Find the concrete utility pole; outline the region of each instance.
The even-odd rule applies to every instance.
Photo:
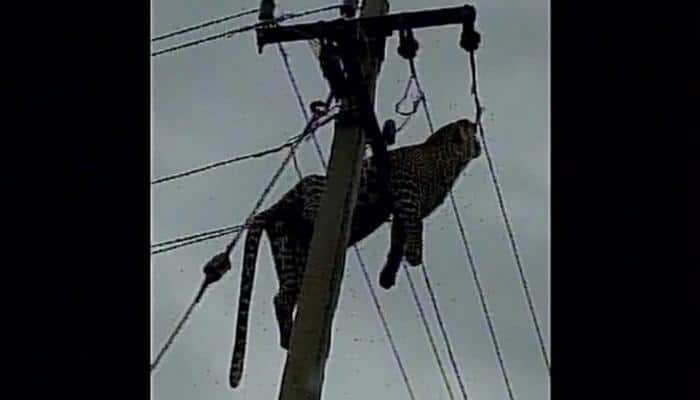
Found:
[[[360,173],[365,144],[365,135],[356,118],[347,119],[341,118],[336,122],[328,172],[328,183],[317,217],[295,319],[280,393],[279,400],[317,400],[321,398],[326,363],[329,353],[332,324],[338,301],[345,263],[347,246],[353,213],[358,191]],[[371,46],[374,52],[362,53],[360,60],[361,69],[370,89],[370,97],[373,106],[374,92],[384,50],[382,37],[380,46]],[[361,17],[385,15],[388,11],[388,3],[384,0],[367,0],[360,13]]]

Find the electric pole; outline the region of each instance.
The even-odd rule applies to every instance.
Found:
[[[352,217],[358,191],[360,172],[365,146],[365,133],[361,128],[357,118],[340,118],[336,123],[329,165],[327,186],[317,215],[301,291],[292,330],[291,339],[280,392],[280,400],[317,400],[321,398],[326,363],[329,352],[333,318],[336,310],[344,269]],[[369,96],[373,108],[376,80],[380,67],[384,49],[382,37],[382,46],[371,46],[369,53],[361,53],[360,65],[370,91]],[[367,0],[360,14],[362,17],[385,15],[388,11],[388,3],[384,0]]]
[[[378,165],[380,182],[388,177],[388,168],[385,138],[379,128],[374,110],[376,81],[384,58],[385,40],[396,31],[402,32],[400,37],[407,37],[410,29],[452,24],[463,24],[462,40],[467,44],[466,37],[478,44],[478,35],[474,30],[476,12],[472,5],[387,15],[389,7],[388,0],[366,0],[358,18],[354,18],[356,0],[346,0],[341,11],[343,18],[334,21],[259,28],[256,33],[260,53],[265,44],[315,39],[321,39],[320,61],[324,74],[330,85],[332,94],[342,102],[341,111],[336,121],[326,189],[317,214],[301,291],[298,301],[280,393],[279,400],[320,400],[322,391],[326,363],[330,348],[332,324],[339,296],[354,208],[357,196],[366,135]]]

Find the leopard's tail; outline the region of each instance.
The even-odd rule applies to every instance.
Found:
[[[246,347],[248,318],[255,274],[258,251],[260,241],[265,224],[265,220],[264,215],[258,214],[253,220],[248,227],[245,243],[242,272],[240,284],[238,310],[235,334],[234,347],[230,368],[229,381],[231,387],[236,388],[239,384],[243,373],[244,359]]]

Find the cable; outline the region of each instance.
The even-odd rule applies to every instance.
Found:
[[[246,225],[257,212],[274,185],[281,175],[284,169],[294,155],[297,147],[301,144],[303,140],[313,129],[317,129],[319,125],[314,124],[315,120],[312,120],[305,128],[302,134],[298,135],[291,146],[288,154],[280,166],[256,203],[252,211],[246,220]],[[170,347],[186,322],[189,318],[196,304],[198,304],[207,288],[213,281],[209,281],[207,276],[202,283],[196,295],[183,316],[172,333],[159,352],[155,360],[151,366],[151,372],[152,374],[163,356]],[[231,252],[242,235],[243,229],[236,231],[236,235],[226,248],[225,252],[226,258],[230,257]]]
[[[453,192],[450,189],[449,195],[454,215],[457,222],[461,237],[471,269],[480,300],[487,325],[496,354],[501,371],[510,400],[514,400],[514,396],[501,351],[492,321],[489,312],[484,293],[479,280],[475,263],[473,259],[472,255],[457,207]],[[423,91],[418,80],[416,70],[412,60],[410,60],[412,72],[416,74],[416,84],[419,90],[422,94],[422,104],[431,133],[434,134],[435,132],[427,102],[427,97]]]
[[[433,307],[436,314],[443,339],[445,343],[453,372],[457,378],[461,393],[464,400],[468,399],[466,387],[459,371],[449,339],[437,302],[435,294],[432,288],[432,285],[424,264],[421,267],[423,273],[423,277],[430,296]],[[427,100],[426,95],[421,86],[418,76],[416,67],[413,58],[408,58],[411,77],[415,84],[419,94],[417,99],[422,104],[426,118],[431,134],[435,133],[435,129],[427,105]],[[452,196],[451,190],[449,195]]]
[[[247,155],[239,156],[232,158],[212,163],[186,171],[159,178],[151,182],[151,185],[153,185],[184,177],[233,163],[246,160],[253,158],[258,158],[278,152],[293,145],[294,141],[290,141],[283,144],[269,149]]]
[[[278,49],[282,57],[285,66],[288,72],[289,77],[293,87],[297,95],[297,99],[299,103],[301,109],[306,123],[309,123],[309,118],[300,95],[297,87],[296,82],[291,74],[291,68],[288,61],[288,56],[282,44],[278,42]],[[296,154],[293,159],[295,168],[297,173],[300,180],[304,177],[298,165]],[[311,133],[312,137],[316,140],[315,133]]]
[[[178,335],[185,323],[189,318],[194,308],[206,287],[205,283],[203,282],[196,294],[192,303],[191,303],[171,334],[166,341],[164,345],[159,352],[153,362],[150,366],[150,371],[152,374],[157,367],[165,353],[169,348],[172,344],[176,336]]]
[[[248,10],[227,16],[219,18],[199,24],[192,26],[184,28],[152,38],[150,42],[155,42],[196,30],[216,24],[224,22],[238,18],[258,12],[258,8],[254,9]]]
[[[402,97],[395,104],[395,112],[400,115],[407,117],[414,115],[417,111],[421,101],[421,97],[420,95],[416,98],[412,100],[411,108],[410,111],[401,111],[401,107],[402,103],[408,99],[408,95],[411,87],[411,84],[414,83],[416,78],[413,70],[412,69],[411,74],[406,86]]]
[[[164,54],[201,44],[215,40],[224,38],[228,38],[235,34],[244,32],[255,29],[264,25],[263,23],[255,23],[255,24],[244,26],[244,27],[231,30],[218,34],[206,37],[201,39],[195,40],[182,44],[169,47],[168,48],[151,53],[151,57],[155,57]]]
[[[206,171],[211,169],[254,158],[258,158],[281,151],[286,148],[294,146],[300,141],[302,134],[290,138],[287,142],[275,147],[247,155],[240,156],[216,162],[192,169],[171,175],[159,178],[151,182],[151,185],[154,185]],[[333,118],[328,118],[319,121],[317,126],[314,130],[328,123]]]
[[[397,348],[390,330],[385,316],[382,310],[367,270],[367,268],[362,258],[358,248],[355,244],[353,247],[360,268],[374,304],[376,310],[381,322],[388,340],[394,357],[399,367],[399,369],[406,387],[409,394],[410,399],[415,400],[415,396],[412,389],[409,379],[398,352]]]
[[[297,158],[297,155],[295,154],[292,159],[293,163],[293,166],[297,175],[300,179],[303,177],[303,173],[301,170],[300,164]]]
[[[463,400],[467,400],[468,398],[465,385],[462,378],[454,356],[451,343],[440,312],[435,293],[434,293],[430,279],[427,273],[427,267],[424,262],[421,266],[421,269],[431,301],[433,308],[437,318],[439,327],[448,352],[448,356],[454,373],[455,373],[462,395]]]
[[[507,373],[495,330],[487,305],[484,292],[481,286],[476,267],[468,242],[465,230],[462,224],[460,216],[452,192],[450,192],[450,198],[453,211],[457,223],[468,260],[471,268],[472,274],[479,296],[480,301],[492,341],[508,394],[510,400],[514,400],[512,388]]]
[[[175,243],[186,241],[203,236],[207,236],[213,234],[234,229],[242,229],[244,225],[237,225],[235,226],[230,226],[211,230],[182,237],[180,237],[160,242],[151,245],[151,248],[159,247]]]
[[[290,19],[297,18],[338,8],[340,8],[340,5],[335,5],[331,6],[326,6],[302,12],[284,14],[270,21],[263,21],[230,30],[224,32],[188,42],[151,53],[152,58],[153,57],[190,47],[208,42],[224,38],[228,38],[236,34],[252,30],[269,25],[269,24],[282,22]]]
[[[409,59],[409,64],[411,75],[414,79],[419,95],[418,99],[419,99],[424,109],[424,112],[431,134],[435,132],[435,129],[433,124],[432,119],[427,107],[427,100],[426,95],[422,88],[422,87],[418,78],[417,70],[413,59]]]
[[[295,139],[287,156],[280,167],[276,172],[271,181],[265,189],[255,205],[252,212],[251,212],[246,220],[246,225],[250,220],[257,212],[284,169],[284,168],[295,154],[296,148],[302,143],[304,138],[312,132],[322,126],[322,124],[316,124],[316,119],[312,119],[307,124],[302,134],[298,135],[298,139]],[[226,248],[226,252],[229,256],[235,245],[240,238],[242,231],[242,229]],[[331,118],[327,118],[326,122],[333,120],[334,116],[329,117]]]
[[[296,98],[298,104],[301,112],[304,119],[308,124],[309,121],[309,116],[303,101],[298,85],[291,69],[291,66],[289,60],[289,55],[284,47],[281,42],[277,42],[278,50],[282,59],[285,68]]]
[[[306,109],[301,95],[300,90],[293,73],[291,67],[289,60],[289,56],[281,42],[277,45],[284,65],[298,104],[304,118],[307,123],[309,122],[309,116]],[[325,158],[314,132],[311,136],[320,160],[325,170],[326,168]]]
[[[413,99],[412,98],[412,102],[410,111],[401,111],[400,108],[402,103],[408,99],[408,94],[412,83],[416,83],[416,77],[412,68],[411,75],[406,86],[402,97],[395,104],[395,113],[396,113],[404,117],[403,120],[397,128],[396,131],[397,133],[401,131],[410,121],[412,116],[416,113],[421,101],[422,93],[419,89],[419,96]]]
[[[432,332],[430,328],[421,303],[416,290],[413,280],[405,263],[402,263],[403,269],[407,277],[411,291],[421,319],[425,328],[431,349],[435,357],[442,378],[450,399],[454,400],[454,396],[448,379],[445,372]]]
[[[499,184],[496,171],[492,157],[488,148],[484,130],[481,120],[482,109],[479,98],[478,93],[476,73],[476,65],[473,51],[469,51],[469,58],[472,82],[471,91],[474,98],[476,109],[476,117],[477,123],[482,140],[484,151],[497,198],[499,206],[519,274],[520,280],[525,294],[532,321],[534,325],[538,340],[541,353],[547,369],[548,374],[551,376],[550,364],[539,323],[537,318],[533,301],[529,289],[522,264],[521,258],[516,244],[515,237],[507,212],[504,199]]]
[[[151,255],[154,255],[162,253],[171,251],[176,249],[194,244],[205,241],[236,233],[243,229],[237,229],[229,229],[214,233],[206,235],[196,238],[188,240],[184,240],[172,245],[151,251]]]

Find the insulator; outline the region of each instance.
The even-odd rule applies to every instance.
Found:
[[[274,19],[274,13],[275,5],[274,0],[262,0],[259,9],[259,14],[258,19],[261,21],[271,20]]]
[[[479,33],[475,31],[473,23],[469,24],[463,24],[459,45],[466,51],[471,52],[476,50],[479,46],[481,38]]]
[[[404,58],[408,60],[412,59],[416,56],[419,45],[413,34],[412,29],[403,29],[399,31],[399,39],[400,41],[398,49],[398,54]]]

